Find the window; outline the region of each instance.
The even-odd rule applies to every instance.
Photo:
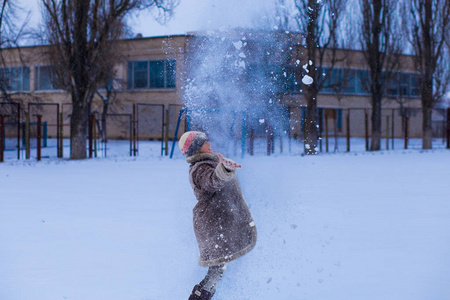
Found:
[[[0,85],[8,91],[30,91],[30,71],[29,67],[13,67],[11,68],[0,68]]]
[[[152,89],[175,88],[176,84],[176,60],[162,60],[160,61],[138,61],[128,62],[128,89]]]
[[[53,79],[52,69],[51,66],[36,66],[35,69],[34,90],[53,90],[57,89],[57,87]]]
[[[355,73],[357,73],[356,80],[356,93],[361,94],[368,94],[368,89],[369,75],[368,71],[364,70],[359,70]]]
[[[420,77],[416,75],[411,75],[410,78],[411,85],[410,86],[410,95],[413,96],[420,96],[420,87],[421,83],[420,81]]]

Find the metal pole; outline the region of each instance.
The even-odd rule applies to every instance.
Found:
[[[133,148],[133,156],[136,156],[137,154],[137,116],[136,117],[137,110],[136,105],[134,102],[133,104],[132,111],[133,109],[132,116],[132,130]]]
[[[26,159],[30,159],[30,120],[29,109],[26,114],[25,134],[26,136]]]
[[[328,125],[328,115],[326,109],[325,111],[325,134],[326,150],[327,154],[329,150],[329,142]]]
[[[164,148],[165,152],[165,156],[168,156],[169,142],[169,111],[170,110],[166,109],[165,113],[166,115],[164,122],[165,120],[165,138],[164,136],[165,146]]]
[[[94,124],[93,125],[93,138],[94,152],[94,156],[96,159],[97,155],[97,128],[96,123],[97,125],[97,119],[95,114],[93,117]]]
[[[389,122],[390,124],[389,120],[389,116],[386,116],[386,150],[389,150]]]
[[[59,113],[58,130],[58,146],[59,144],[58,152],[58,156],[59,158],[63,158],[63,112],[61,112]],[[59,105],[58,108],[59,110]]]
[[[346,124],[347,130],[346,134],[347,146],[347,152],[350,152],[350,110],[348,110],[348,113],[346,119]]]
[[[394,150],[394,146],[395,130],[394,132],[395,126],[394,119],[395,113],[394,115],[395,110],[393,108],[392,113],[392,124],[391,129],[392,127],[391,132],[391,146],[392,150]]]
[[[62,157],[61,152],[62,154],[61,134],[60,123],[60,107],[58,102],[57,104],[56,124],[57,144],[57,156],[58,158]]]
[[[4,130],[5,126],[4,125],[4,116],[2,115],[0,115],[0,162],[4,162],[4,151],[5,145],[4,141],[5,137]]]
[[[20,103],[17,103],[17,159],[20,160],[20,153],[21,147],[20,145],[21,141],[21,137],[20,135],[21,131],[20,126],[21,128],[20,119],[20,113],[21,107]]]
[[[449,149],[450,149],[450,108],[447,108],[446,113],[447,111],[447,121],[446,119],[447,127],[447,132],[446,137],[447,135],[446,148]]]
[[[134,141],[133,132],[134,124],[133,120],[133,116],[131,116],[133,115],[129,116],[130,128],[130,156],[133,156],[133,139]]]
[[[366,146],[365,144],[366,150],[367,152],[369,149],[369,131],[368,126],[369,128],[368,121],[368,115],[366,109],[364,109],[365,117],[365,140]]]
[[[165,117],[165,109],[164,105],[161,105],[162,109],[162,121],[161,126],[162,124],[161,131],[161,156],[165,155],[164,154],[164,135],[165,129],[164,131]]]
[[[171,159],[173,156],[175,144],[177,140],[178,132],[182,115],[182,114],[186,112],[186,110],[182,110],[184,109],[180,110],[179,115],[175,132],[174,137],[172,144],[170,156]]]
[[[36,115],[37,121],[37,133],[36,137],[37,143],[37,160],[40,161],[41,159],[41,141],[42,135],[41,137],[42,123],[42,115]]]
[[[407,149],[408,145],[408,135],[409,127],[408,129],[409,123],[408,125],[409,121],[409,117],[407,115],[405,118],[405,134],[404,145],[404,149]]]

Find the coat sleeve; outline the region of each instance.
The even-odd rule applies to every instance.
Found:
[[[229,171],[220,163],[215,167],[207,163],[203,163],[196,166],[192,169],[191,174],[192,183],[195,188],[200,190],[205,191],[212,193],[224,187],[225,184],[232,179],[233,179],[236,173],[236,170]]]

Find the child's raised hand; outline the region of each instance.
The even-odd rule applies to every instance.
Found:
[[[218,155],[220,161],[224,166],[226,168],[229,170],[231,170],[238,169],[242,167],[241,165],[235,162],[230,159],[224,157],[222,154],[218,153],[217,155]]]

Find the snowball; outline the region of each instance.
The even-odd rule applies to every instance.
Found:
[[[309,144],[305,144],[305,148],[309,150],[310,149],[310,145]]]
[[[313,82],[313,78],[308,75],[306,75],[302,78],[302,82],[306,85],[311,85]]]
[[[308,68],[307,70],[308,64],[304,64],[306,65],[303,65],[303,68],[308,74],[309,72]]]
[[[272,27],[276,30],[278,30],[280,28],[277,26]]]
[[[259,119],[259,123],[262,124],[265,122],[265,119]]]
[[[309,61],[309,65],[312,65],[313,63],[310,59]]]
[[[297,59],[296,62],[297,66],[298,65],[300,64],[300,60]]]
[[[234,47],[238,50],[239,50],[241,49],[243,44],[242,41],[237,41],[239,42],[233,42]]]

